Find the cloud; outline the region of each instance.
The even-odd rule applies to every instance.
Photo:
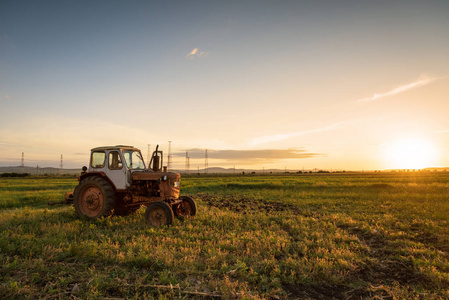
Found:
[[[254,146],[266,143],[272,142],[289,139],[289,138],[301,136],[308,134],[328,131],[344,127],[340,123],[336,123],[326,127],[310,130],[296,132],[281,134],[270,135],[257,137],[250,139],[248,143],[249,145]]]
[[[449,130],[437,130],[439,131],[435,131],[433,132],[440,133],[449,133]]]
[[[399,86],[387,92],[379,94],[374,94],[373,96],[361,99],[353,102],[369,102],[377,100],[381,98],[392,96],[406,91],[411,89],[429,84],[436,80],[440,79],[442,78],[436,78],[422,77],[422,78],[418,80],[411,83]]]
[[[207,149],[209,159],[227,160],[238,161],[243,161],[247,164],[251,164],[263,162],[273,162],[288,159],[304,159],[323,155],[321,154],[308,152],[302,149],[293,148],[291,149],[273,149],[251,150],[221,150]],[[193,159],[205,159],[205,149],[195,148],[187,150],[189,157]],[[185,157],[186,153],[184,152],[178,152],[173,155],[180,157]]]
[[[185,57],[185,58],[190,59],[198,58],[202,56],[207,54],[207,52],[201,51],[200,52],[199,48],[194,48],[194,49],[189,52],[191,53],[188,53]]]

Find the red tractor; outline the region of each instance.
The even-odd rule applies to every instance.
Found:
[[[174,217],[192,216],[196,215],[197,207],[195,201],[187,196],[180,196],[180,174],[168,172],[166,167],[162,167],[163,159],[163,153],[156,148],[152,155],[148,168],[146,167],[140,150],[131,146],[118,145],[93,148],[91,152],[89,168],[84,167],[79,179],[79,183],[75,188],[73,193],[66,193],[65,203],[73,203],[76,212],[80,217],[85,216],[93,219],[114,214],[119,215],[127,215],[132,213],[143,205],[147,206],[145,217],[147,223],[151,226],[156,227],[172,224]]]

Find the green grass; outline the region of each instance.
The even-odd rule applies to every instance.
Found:
[[[182,179],[182,194],[192,196],[198,203],[198,214],[194,219],[176,220],[172,226],[155,229],[148,228],[144,221],[144,207],[129,217],[112,217],[94,221],[78,219],[72,206],[46,206],[47,202],[61,201],[65,192],[73,189],[77,182],[75,178],[0,178],[0,294],[7,298],[113,298],[167,298],[215,296],[253,298],[318,298],[361,299],[449,298],[449,173],[368,173],[362,174],[330,174],[310,175],[187,177]]]

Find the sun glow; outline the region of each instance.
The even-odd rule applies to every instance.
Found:
[[[385,154],[388,168],[403,169],[420,169],[428,167],[431,167],[435,160],[436,154],[436,148],[429,141],[422,139],[403,139],[387,145],[385,149]]]

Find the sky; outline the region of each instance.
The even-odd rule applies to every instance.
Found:
[[[209,167],[282,169],[371,170],[401,168],[449,167],[449,1],[192,1],[15,1],[1,0],[0,8],[0,166],[20,166],[23,151],[26,166],[59,166],[61,154],[66,168],[80,168],[88,163],[90,149],[98,146],[124,144],[140,148],[146,158],[149,144],[152,151],[158,143],[167,154],[170,140],[174,168],[184,169],[187,150],[191,169],[203,168],[206,148]]]

